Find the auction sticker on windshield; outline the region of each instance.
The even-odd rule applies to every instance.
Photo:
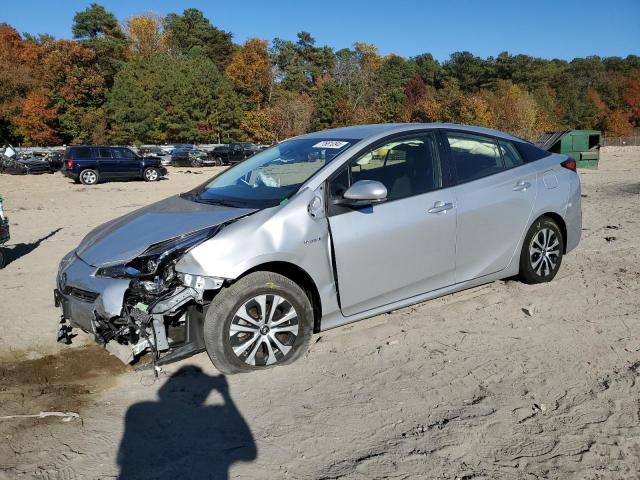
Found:
[[[342,141],[322,141],[313,145],[313,148],[320,148],[339,149],[348,144],[348,142]]]

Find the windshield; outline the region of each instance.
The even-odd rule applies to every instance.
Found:
[[[233,206],[255,208],[264,208],[281,204],[291,196],[313,175],[353,144],[355,140],[323,140],[319,138],[300,138],[283,142],[257,154],[229,169],[189,194],[193,200],[208,203],[218,203]]]

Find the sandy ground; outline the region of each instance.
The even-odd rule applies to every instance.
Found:
[[[186,174],[184,169],[173,169],[168,180],[157,183],[112,183],[90,188],[72,184],[58,174],[38,177],[0,177],[0,191],[5,196],[12,225],[15,259],[0,275],[0,417],[54,410],[76,412],[80,417],[0,418],[0,478],[86,479],[115,478],[369,479],[378,478],[549,478],[574,479],[640,478],[640,147],[604,148],[599,170],[582,171],[584,226],[582,244],[564,259],[560,273],[551,284],[528,286],[512,280],[497,282],[314,336],[309,354],[295,364],[261,373],[224,378],[218,375],[204,354],[163,369],[157,381],[150,372],[135,372],[83,338],[76,347],[58,347],[54,341],[57,313],[52,304],[52,289],[58,261],[91,228],[108,219],[206,180],[206,174]]]

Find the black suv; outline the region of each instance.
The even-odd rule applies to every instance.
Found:
[[[147,181],[156,181],[167,174],[167,170],[161,165],[161,159],[157,157],[141,157],[129,148],[116,146],[83,146],[68,147],[65,152],[62,173],[66,176],[87,185],[92,185],[104,180],[135,179],[143,179]]]
[[[232,143],[220,146],[214,148],[211,154],[215,161],[216,165],[229,164],[233,164],[238,163],[250,157],[262,149],[253,143],[243,142],[239,143]]]

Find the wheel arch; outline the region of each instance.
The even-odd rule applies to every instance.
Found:
[[[549,211],[541,214],[532,223],[532,225],[542,217],[546,217],[550,218],[555,221],[558,225],[561,231],[563,238],[563,254],[566,254],[567,246],[567,228],[566,223],[563,217],[557,213]]]
[[[246,271],[236,279],[236,281],[251,273],[258,271],[266,271],[282,275],[290,279],[302,288],[307,295],[312,305],[314,316],[314,333],[320,332],[320,322],[322,315],[322,305],[319,291],[312,277],[303,269],[297,265],[284,261],[271,261],[257,265]]]

